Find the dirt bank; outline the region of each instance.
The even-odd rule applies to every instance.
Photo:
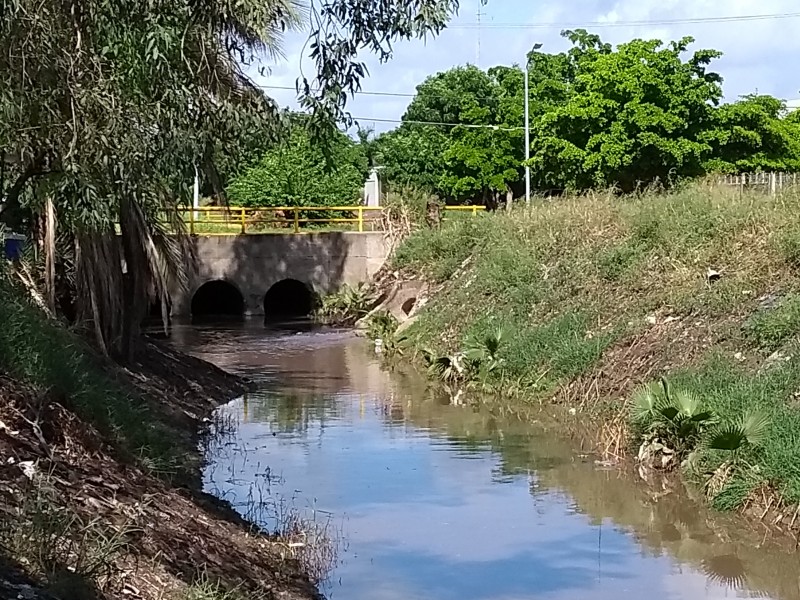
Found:
[[[121,442],[126,432],[102,432],[85,418],[85,409],[76,407],[76,399],[21,381],[20,377],[0,370],[0,521],[3,560],[0,564],[0,598],[48,596],[70,600],[97,598],[136,600],[200,598],[204,600],[233,599],[224,591],[235,590],[236,597],[303,599],[318,598],[317,592],[295,562],[284,557],[286,548],[280,542],[253,531],[229,506],[199,491],[200,445],[213,408],[244,390],[244,382],[202,361],[179,354],[151,340],[136,363],[125,368],[103,363],[102,370],[137,403],[140,414],[169,439],[175,459],[169,464],[150,461],[144,448],[138,456]]]

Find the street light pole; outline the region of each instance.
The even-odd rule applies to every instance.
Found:
[[[528,163],[530,156],[530,142],[529,119],[529,74],[527,62],[526,61],[524,88],[524,108],[525,130],[525,194],[526,208],[530,208],[530,194],[531,190],[530,173],[530,167]]]

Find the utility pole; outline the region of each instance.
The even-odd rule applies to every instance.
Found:
[[[479,6],[477,13],[477,43],[476,62],[476,66],[480,68],[481,58],[481,17],[486,14],[481,11]]]
[[[530,198],[531,188],[529,159],[530,161],[530,136],[529,77],[530,54],[526,55],[524,78],[524,104],[525,136],[525,176],[526,198],[526,208],[530,208]],[[542,43],[535,43],[531,52],[536,52],[542,47]]]
[[[525,130],[525,196],[526,208],[530,208],[530,196],[531,190],[530,171],[530,167],[528,163],[530,155],[529,98],[529,71],[527,61],[526,62],[524,77],[524,108]]]

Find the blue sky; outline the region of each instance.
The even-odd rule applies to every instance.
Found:
[[[715,48],[725,53],[715,66],[725,79],[724,87],[727,99],[754,92],[771,94],[790,101],[800,99],[800,82],[796,67],[800,54],[800,17],[737,22],[626,26],[591,26],[595,23],[656,21],[799,12],[797,0],[659,0],[563,0],[559,2],[544,2],[533,0],[491,0],[482,8],[477,0],[463,0],[460,14],[442,35],[428,42],[416,41],[398,43],[391,62],[380,64],[373,56],[365,55],[370,72],[362,87],[367,91],[409,94],[428,75],[459,65],[478,62],[478,43],[480,39],[480,67],[485,68],[500,64],[520,63],[534,43],[543,43],[543,51],[558,52],[569,46],[558,34],[565,26],[583,26],[615,44],[637,37],[670,40],[690,35],[697,39],[695,48]],[[270,72],[263,76],[251,70],[257,83],[267,86],[294,86],[302,66],[307,74],[313,71],[313,64],[301,54],[308,33],[293,32],[286,35],[284,46],[285,59],[274,64],[262,63]],[[379,131],[393,128],[392,123],[372,122],[371,119],[400,119],[410,98],[360,95],[350,101],[350,112],[363,123]],[[282,106],[296,106],[294,91],[267,89]],[[531,24],[531,28],[503,28],[508,23]],[[482,28],[476,28],[480,9]]]

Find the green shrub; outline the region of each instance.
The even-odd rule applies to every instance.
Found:
[[[319,306],[315,312],[316,318],[326,324],[351,325],[366,315],[375,297],[365,283],[357,286],[350,286],[345,284],[341,289],[322,298]]]

